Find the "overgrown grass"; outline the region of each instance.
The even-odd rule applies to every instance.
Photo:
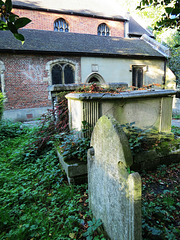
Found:
[[[19,124],[13,124],[9,122],[0,122],[0,138],[1,142],[0,157],[0,240],[26,240],[51,239],[55,240],[72,239],[89,239],[100,240],[106,239],[96,230],[102,223],[93,219],[88,207],[88,193],[86,184],[78,186],[69,186],[63,171],[60,167],[53,145],[51,138],[39,149],[36,145],[40,137],[38,128],[30,129],[21,128]],[[164,166],[160,167],[157,171],[144,173],[142,176],[143,188],[143,202],[142,206],[143,224],[143,239],[166,239],[173,240],[178,239],[178,234],[179,218],[178,213],[180,209],[179,188],[179,177],[180,167],[177,163],[176,165]]]
[[[10,129],[14,129],[14,135],[1,136],[0,163],[0,239],[19,239],[17,240],[34,239],[87,239],[82,235],[85,234],[91,239],[104,239],[100,236],[98,237],[95,230],[97,225],[90,218],[91,213],[87,207],[88,203],[87,198],[87,185],[75,186],[71,186],[67,185],[67,181],[61,168],[51,142],[46,145],[46,149],[40,153],[32,149],[33,143],[38,137],[36,129],[31,130],[16,128],[14,124],[8,123]],[[92,224],[94,228],[88,226]]]
[[[168,166],[164,165],[161,166],[155,171],[144,172],[142,175],[143,193],[142,204],[142,216],[143,238],[145,240],[149,240],[153,239],[162,240],[166,239],[171,240],[175,240],[179,239],[180,233],[180,218],[179,214],[180,210],[180,194],[179,196],[180,188],[180,164],[172,164]]]

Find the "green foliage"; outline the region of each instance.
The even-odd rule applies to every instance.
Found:
[[[50,239],[54,240],[71,239],[79,239],[83,240],[87,239],[102,240],[106,239],[99,231],[99,226],[101,229],[102,221],[91,218],[92,214],[88,208],[88,200],[87,185],[73,186],[69,186],[60,165],[51,141],[47,143],[47,148],[40,152],[34,151],[32,156],[32,149],[29,148],[29,144],[32,143],[39,133],[39,128],[29,129],[23,129],[19,123],[3,122],[1,124],[1,130],[6,129],[1,136],[0,163],[0,239],[16,239],[20,240],[29,239]],[[162,165],[156,172],[146,172],[142,175],[143,193],[143,203],[142,207],[143,219],[143,239],[148,240],[153,239],[178,239],[178,222],[180,202],[179,195],[179,184],[177,184],[180,171],[180,166],[178,164],[167,167]]]
[[[100,219],[96,220],[97,219],[93,218],[92,221],[88,221],[89,228],[88,229],[83,235],[85,237],[86,237],[87,240],[90,240],[99,239],[98,237],[94,238],[94,232],[102,225],[102,221]],[[99,238],[102,239],[104,238]]]
[[[164,1],[156,0],[142,0],[137,8],[137,9],[142,10],[146,7],[152,6],[156,8],[161,7],[163,8],[163,12],[162,12],[160,20],[157,21],[154,29],[160,31],[164,28],[177,28],[178,32],[180,29],[180,4],[178,0],[170,1],[172,0],[162,0]]]
[[[4,107],[4,97],[1,91],[0,94],[0,121],[2,118]]]
[[[14,138],[19,136],[27,132],[27,129],[25,128],[21,128],[21,126],[22,124],[18,122],[19,123],[14,123],[10,121],[5,120],[1,120],[3,121],[0,121],[0,140],[2,140],[6,138]]]
[[[173,33],[168,35],[168,37],[166,37],[164,45],[170,48],[171,54],[171,56],[169,60],[168,61],[168,65],[171,70],[172,70],[175,75],[177,80],[176,79],[177,85],[180,85],[180,46],[180,35],[178,31],[176,31]]]
[[[10,30],[13,34],[16,39],[21,41],[22,43],[23,44],[25,40],[23,35],[18,32],[19,29],[22,28],[31,22],[31,20],[25,17],[20,18],[19,16],[12,13],[12,1],[10,0],[6,0],[5,2],[1,0],[0,1],[0,16],[1,16],[7,21],[5,22],[1,20],[0,21],[0,30],[6,31],[4,30]]]
[[[180,128],[175,126],[172,126],[172,131],[176,137],[180,137]]]
[[[75,160],[87,162],[87,152],[90,146],[90,141],[89,130],[90,129],[86,128],[86,124],[84,122],[84,127],[81,133],[79,133],[76,131],[72,131],[68,134],[61,134],[60,137],[60,146],[58,142],[58,149],[61,154],[64,158],[65,161]]]
[[[6,123],[2,122],[6,129],[2,138],[0,152],[0,235],[0,239],[16,239],[20,240],[29,239],[50,239],[54,240],[71,239],[86,239],[82,235],[88,230],[91,219],[91,213],[88,209],[88,204],[87,185],[73,186],[67,185],[67,181],[61,168],[56,153],[51,143],[47,143],[47,148],[40,152],[32,151],[28,144],[33,143],[39,132],[39,128],[30,129],[23,133],[24,130],[20,128],[20,124]],[[91,225],[91,235],[95,239],[99,239],[96,230],[94,234]],[[12,136],[10,135],[14,132],[16,133]]]
[[[152,149],[159,153],[167,154],[173,149],[178,149],[179,145],[179,141],[174,140],[174,138],[172,134],[165,134],[161,133],[161,135],[157,130],[153,129],[142,129],[135,126],[134,125],[134,121],[133,123],[121,125],[126,133],[128,138],[129,144],[132,151],[132,154],[135,155],[138,153],[145,151],[152,150]]]
[[[142,221],[143,235],[143,239],[147,240],[154,239],[158,239],[162,240],[166,239],[170,240],[174,240],[178,239],[180,232],[178,228],[179,224],[179,206],[180,208],[179,200],[180,202],[179,193],[179,185],[177,182],[179,177],[180,169],[180,164],[173,164],[169,166],[164,165],[160,166],[156,171],[152,172],[144,172],[141,177],[142,177],[143,188],[142,207]]]

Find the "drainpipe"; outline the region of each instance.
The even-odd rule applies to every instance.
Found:
[[[165,57],[164,66],[164,70],[163,83],[163,89],[165,89],[166,79],[166,71],[167,63],[167,59]]]

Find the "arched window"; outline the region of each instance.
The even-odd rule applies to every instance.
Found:
[[[64,79],[66,84],[69,84],[74,83],[74,70],[72,66],[68,64],[68,66],[67,64],[64,68]]]
[[[100,74],[96,73],[91,73],[93,74],[90,74],[86,80],[86,83],[98,83],[102,84],[105,83],[104,79],[103,78]]]
[[[55,84],[70,84],[75,82],[75,74],[74,67],[71,65],[67,63],[59,63],[55,64],[52,68],[51,72],[52,76],[52,82],[53,86]]]
[[[103,23],[99,25],[97,30],[97,34],[100,36],[109,36],[110,34],[110,30],[108,26],[104,23]]]
[[[55,84],[62,84],[62,67],[59,65],[57,64],[53,66],[52,69],[52,82],[53,86]]]
[[[69,32],[69,26],[67,22],[62,18],[58,18],[60,19],[55,20],[54,25],[54,31],[67,32]]]

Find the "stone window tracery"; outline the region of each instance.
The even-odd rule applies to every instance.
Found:
[[[57,64],[53,65],[51,72],[52,76],[52,85],[57,84],[70,84],[75,82],[75,73],[74,66],[68,63],[55,63]]]
[[[69,32],[69,24],[64,20],[66,19],[60,18],[56,20],[55,19],[54,26],[54,31],[67,32]]]
[[[108,26],[104,23],[103,23],[99,25],[97,30],[97,34],[100,36],[109,36],[110,34],[110,30]]]

